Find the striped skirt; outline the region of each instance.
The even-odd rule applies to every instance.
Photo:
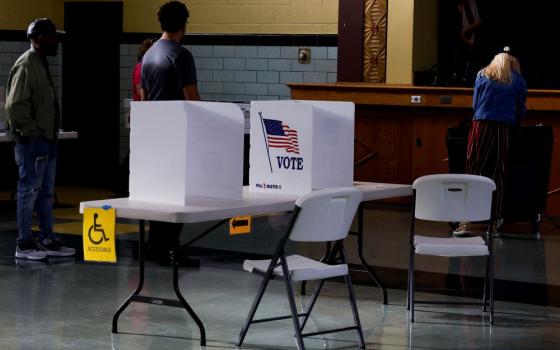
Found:
[[[467,157],[465,169],[465,173],[484,176],[493,180],[496,185],[495,199],[493,205],[493,212],[494,218],[501,218],[503,198],[504,178],[509,147],[513,127],[507,124],[499,122],[482,120],[474,120],[469,131],[467,150]]]

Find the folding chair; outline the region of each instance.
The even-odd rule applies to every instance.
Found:
[[[414,181],[410,238],[410,254],[408,276],[408,299],[407,308],[410,312],[410,321],[414,322],[415,303],[434,304],[448,304],[481,305],[486,313],[489,298],[490,314],[490,323],[494,324],[494,265],[492,251],[492,196],[496,186],[492,180],[483,176],[459,174],[440,174],[420,177]],[[482,303],[443,302],[429,301],[415,301],[414,259],[416,254],[446,257],[486,256],[486,274],[484,284]],[[471,221],[488,221],[485,240],[479,236],[464,238],[444,238],[415,235],[415,219],[433,221],[448,222]]]
[[[265,275],[263,279],[246,321],[238,338],[237,345],[241,346],[251,324],[292,318],[297,340],[297,347],[301,350],[305,349],[303,339],[304,337],[351,330],[356,330],[358,334],[358,341],[361,349],[365,349],[365,344],[349,273],[346,254],[342,242],[346,238],[362,196],[359,190],[350,187],[318,190],[300,197],[295,204],[287,231],[278,244],[272,259],[268,260],[245,260],[243,266],[244,270]],[[325,279],[344,276],[355,325],[347,327],[308,333],[302,332],[322,287]],[[287,291],[291,315],[254,320],[255,314],[269,281],[277,276],[284,279]],[[328,242],[335,241],[334,246],[326,260],[322,262],[298,255],[285,256],[285,244],[289,240],[303,242]],[[303,313],[298,314],[295,301],[292,283],[306,280],[321,280]],[[301,323],[299,317],[303,317]]]

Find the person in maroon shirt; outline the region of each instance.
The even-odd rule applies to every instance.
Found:
[[[133,70],[132,77],[132,81],[133,101],[141,101],[141,92],[142,88],[141,77],[141,65],[142,59],[144,55],[150,48],[157,39],[153,38],[149,38],[144,40],[139,48],[138,53],[138,62],[135,66]]]
[[[133,101],[141,101],[141,62],[144,55],[150,48],[157,39],[155,38],[148,38],[142,42],[138,50],[138,54],[137,58],[138,62],[135,66],[132,73],[132,93]],[[113,190],[118,196],[128,197],[130,158],[130,154],[128,153],[120,164]],[[130,125],[130,113],[126,116],[127,120]]]

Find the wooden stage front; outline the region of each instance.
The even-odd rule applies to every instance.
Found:
[[[362,83],[337,83],[325,84],[303,83],[289,83],[292,98],[304,100],[350,101],[356,103],[355,146],[355,179],[360,181],[383,182],[410,184],[415,178],[428,174],[448,172],[446,137],[448,127],[457,126],[462,119],[472,119],[472,88],[423,87]],[[560,90],[529,90],[527,103],[528,113],[523,125],[534,125],[541,124],[551,126],[556,137],[553,144],[552,163],[548,190],[552,192],[560,187],[560,168],[557,163],[560,157]],[[553,216],[560,216],[560,193],[556,191],[548,196],[546,214]]]

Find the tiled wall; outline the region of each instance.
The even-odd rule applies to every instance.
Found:
[[[194,45],[186,47],[193,53],[197,70],[199,92],[203,100],[244,102],[254,100],[290,99],[290,91],[285,82],[336,82],[337,47],[311,47],[311,62],[307,64],[300,64],[297,59],[297,46],[254,46]],[[138,44],[120,44],[120,83],[121,101],[131,97],[132,93],[131,77],[133,68],[137,61]],[[12,66],[18,57],[29,48],[29,42],[11,41],[0,41],[0,86],[5,86]],[[60,54],[49,60],[54,81],[59,98],[62,98],[62,58]],[[121,104],[121,159],[127,154],[129,140],[124,121],[125,110]]]
[[[210,46],[195,45],[186,47],[193,53],[197,70],[198,86],[202,99],[216,101],[244,101],[270,99],[289,99],[291,90],[284,83],[291,82],[314,82],[323,83],[336,81],[337,59],[337,47],[311,47],[311,62],[307,64],[300,64],[297,59],[298,47],[286,46]],[[121,44],[121,98],[127,98],[131,97],[131,78],[132,70],[137,61],[136,57],[138,48],[137,44]]]
[[[290,98],[290,88],[284,83],[293,82],[315,82],[319,83],[336,82],[337,68],[337,47],[311,47],[311,60],[309,64],[300,64],[297,59],[298,50],[299,46],[252,46],[194,45],[185,47],[191,51],[194,57],[197,73],[199,91],[203,100],[246,102],[253,100],[274,100]],[[131,81],[132,71],[137,62],[138,44],[121,44],[121,67],[120,71],[121,79],[121,100],[132,97],[132,85]],[[128,132],[121,117],[121,158],[128,150]]]
[[[30,43],[25,41],[0,41],[0,86],[6,86],[10,71],[17,58],[30,47]],[[50,64],[50,68],[54,84],[57,91],[57,95],[61,100],[62,94],[62,62],[61,49],[59,46],[59,54],[55,57],[49,57],[48,60]]]

